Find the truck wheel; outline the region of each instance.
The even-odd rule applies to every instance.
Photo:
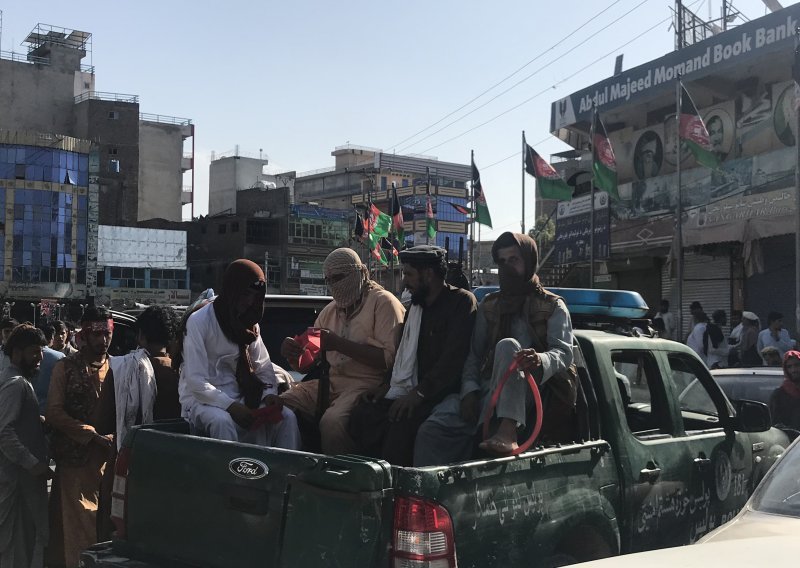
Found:
[[[579,561],[577,559],[569,555],[561,553],[558,553],[544,560],[542,564],[541,563],[541,568],[556,568],[570,565],[575,564]]]

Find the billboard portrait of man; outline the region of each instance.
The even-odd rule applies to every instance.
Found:
[[[663,147],[661,139],[656,132],[649,130],[642,134],[636,144],[634,151],[634,170],[637,178],[641,180],[657,176],[661,168],[663,157]]]

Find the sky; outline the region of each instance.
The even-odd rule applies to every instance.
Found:
[[[44,0],[25,2],[0,0],[2,23],[1,50],[25,53],[22,41],[38,22],[92,33],[92,55],[83,61],[95,66],[97,91],[138,94],[141,112],[190,118],[195,125],[195,215],[207,213],[208,169],[211,153],[231,152],[238,145],[242,155],[268,155],[271,171],[308,171],[335,165],[331,153],[338,145],[353,144],[401,154],[422,154],[467,165],[473,149],[493,221],[493,230],[482,230],[483,240],[521,227],[521,131],[543,157],[569,148],[549,133],[550,103],[612,75],[616,56],[622,52],[626,70],[673,51],[672,0],[502,0],[494,2],[471,0],[354,0],[339,3],[328,0],[193,1],[175,0],[125,2]],[[719,18],[721,0],[684,0],[699,16]],[[767,13],[762,0],[734,0],[734,6],[751,20]],[[526,180],[526,230],[534,223],[532,178]]]

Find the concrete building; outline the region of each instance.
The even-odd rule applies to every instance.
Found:
[[[408,156],[383,153],[380,149],[351,145],[336,147],[331,154],[335,159],[334,167],[296,175],[294,196],[297,204],[308,204],[328,209],[345,210],[363,209],[370,201],[386,214],[390,213],[391,188],[394,183],[404,216],[407,245],[427,243],[425,210],[427,201],[426,194],[430,190],[437,231],[434,244],[447,248],[451,259],[457,260],[461,244],[465,264],[467,256],[469,224],[465,215],[457,211],[452,205],[466,205],[468,198],[467,184],[471,177],[470,165],[444,162],[432,157]]]
[[[27,53],[4,53],[0,59],[0,109],[0,130],[37,132],[55,136],[69,136],[94,142],[100,151],[99,192],[100,221],[105,224],[134,225],[141,220],[157,217],[181,221],[183,204],[191,204],[193,192],[193,148],[194,126],[189,119],[141,113],[137,96],[96,91],[95,67],[81,63],[91,55],[91,33],[38,24],[22,43]]]
[[[253,188],[274,188],[279,186],[276,177],[265,173],[265,168],[268,164],[267,157],[251,157],[240,154],[238,147],[233,152],[217,155],[213,153],[209,169],[209,215],[228,214],[237,214],[237,192]]]
[[[688,304],[697,299],[709,314],[717,309],[754,311],[763,318],[773,309],[785,314],[785,324],[795,338],[800,330],[794,329],[794,227],[797,210],[794,187],[797,135],[794,85],[791,74],[795,27],[800,17],[800,5],[793,5],[690,45],[578,91],[552,104],[551,132],[574,148],[574,154],[564,154],[560,163],[573,185],[588,192],[591,161],[581,153],[589,148],[589,131],[594,104],[606,126],[616,158],[620,200],[610,202],[610,257],[597,265],[599,287],[638,289],[652,307],[662,298],[671,299],[674,312],[678,309],[674,258],[679,245],[684,250],[683,319],[688,322]],[[713,170],[698,164],[684,145],[680,151],[681,175],[679,193],[676,106],[676,84],[679,74],[706,125],[720,168]],[[679,194],[684,212],[682,244],[677,242],[675,213]],[[571,264],[587,273],[585,261]],[[536,209],[549,212],[548,203]]]

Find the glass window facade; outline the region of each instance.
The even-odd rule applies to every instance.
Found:
[[[0,145],[0,179],[5,180],[6,188],[0,188],[1,219],[8,219],[6,209],[13,209],[13,226],[3,226],[3,238],[10,232],[13,238],[11,253],[2,255],[3,270],[9,265],[12,269],[12,281],[34,283],[71,283],[71,273],[75,270],[76,282],[82,284],[86,282],[88,215],[88,205],[85,189],[88,185],[88,155],[64,150],[31,146]],[[45,183],[76,186],[70,191],[57,191],[43,188]]]

